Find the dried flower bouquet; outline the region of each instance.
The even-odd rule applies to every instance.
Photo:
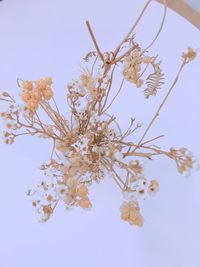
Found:
[[[164,75],[161,69],[161,62],[158,57],[149,55],[148,51],[157,39],[162,30],[166,14],[166,2],[164,9],[164,15],[158,32],[152,42],[144,50],[135,40],[134,31],[151,1],[148,1],[138,19],[129,32],[113,52],[102,53],[99,47],[92,29],[88,20],[86,23],[96,51],[89,52],[84,59],[89,66],[83,70],[78,79],[67,85],[67,92],[66,99],[71,111],[71,117],[67,118],[61,114],[55,99],[52,87],[52,78],[47,78],[33,81],[18,79],[18,85],[21,89],[20,96],[24,104],[20,104],[7,92],[3,92],[0,100],[9,105],[7,110],[0,113],[1,117],[6,121],[6,128],[3,135],[7,144],[12,144],[17,137],[28,135],[37,136],[41,138],[47,138],[53,141],[53,146],[49,162],[40,166],[47,178],[37,185],[36,190],[29,190],[28,195],[32,197],[32,204],[36,209],[42,221],[47,221],[52,215],[58,203],[62,202],[68,208],[78,206],[84,209],[91,208],[88,189],[91,184],[100,182],[109,174],[124,195],[125,201],[120,208],[122,220],[134,225],[143,226],[143,217],[140,212],[139,200],[147,195],[154,195],[159,189],[159,184],[157,180],[148,180],[144,177],[142,165],[140,159],[145,158],[151,160],[158,155],[164,155],[173,160],[181,174],[187,173],[197,165],[193,155],[185,148],[176,149],[171,147],[167,152],[153,143],[162,136],[158,136],[150,140],[146,140],[146,136],[172,91],[184,67],[196,57],[196,51],[190,47],[182,56],[182,62],[174,81],[166,95],[139,141],[132,142],[128,139],[141,125],[132,118],[130,124],[125,132],[122,131],[114,115],[109,113],[109,109],[121,91],[125,81],[128,81],[139,88],[144,88],[144,95],[146,99],[156,95],[164,82]],[[121,69],[122,81],[114,97],[109,97],[112,89],[114,74],[117,68]],[[41,117],[41,112],[47,116],[48,123],[43,121]],[[151,70],[148,75],[149,67]]]

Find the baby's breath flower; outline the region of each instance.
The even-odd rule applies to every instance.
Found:
[[[190,62],[188,61],[192,61],[196,58],[197,54],[197,50],[194,49],[190,47],[188,47],[188,50],[182,54],[182,58],[187,61]]]
[[[170,150],[170,155],[175,159],[179,173],[182,174],[187,174],[187,176],[194,167],[196,163],[196,159],[192,156],[194,155],[188,150],[189,149],[183,148],[178,149],[172,148]]]
[[[153,196],[158,192],[159,188],[159,184],[157,180],[152,180],[150,183],[149,188],[148,186],[148,191],[149,195]]]
[[[44,222],[48,220],[49,220],[49,219],[53,212],[53,210],[51,206],[52,205],[46,205],[42,207],[43,213],[42,221]]]
[[[94,88],[96,91],[95,84],[95,79],[88,73],[83,73],[80,77],[80,86],[90,91],[91,92]]]
[[[56,188],[57,197],[62,200],[65,200],[67,196],[67,186],[64,184],[58,184]]]
[[[7,92],[3,92],[2,95],[4,97],[10,97],[10,94]]]
[[[136,161],[131,160],[129,163],[129,166],[131,169],[133,171],[137,174],[141,174],[143,170],[143,168],[141,162],[138,160],[134,160]]]
[[[4,134],[4,143],[9,145],[13,144],[15,140],[15,137],[12,133],[6,132]]]
[[[132,181],[130,190],[132,191],[132,197],[133,195],[135,199],[145,199],[147,194],[148,186],[149,182],[146,179],[142,178],[138,178],[134,181]]]

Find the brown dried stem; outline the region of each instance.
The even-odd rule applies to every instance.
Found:
[[[104,62],[104,58],[103,55],[100,50],[99,46],[97,42],[94,34],[89,21],[86,21],[86,24],[88,29],[93,42],[96,49],[97,53],[99,57],[102,61],[103,62]]]
[[[161,110],[169,97],[173,90],[177,82],[182,71],[184,67],[187,63],[186,61],[183,61],[179,70],[175,79],[168,92],[164,98],[158,109],[155,114],[145,131],[140,140],[135,148],[133,152],[137,150],[140,146],[140,145],[149,131],[155,121],[159,115]],[[128,154],[130,150],[130,147],[127,152]]]

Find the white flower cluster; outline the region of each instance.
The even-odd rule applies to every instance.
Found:
[[[143,178],[141,178],[131,183],[131,187],[128,188],[123,191],[123,195],[126,200],[135,200],[144,199],[148,196],[147,195],[153,196],[158,192],[159,188],[159,184],[157,180],[153,180],[149,181],[147,179]]]

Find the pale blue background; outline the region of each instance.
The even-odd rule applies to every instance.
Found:
[[[85,212],[78,209],[67,213],[62,206],[58,207],[51,221],[43,225],[39,224],[30,203],[25,194],[26,190],[35,185],[42,176],[37,168],[43,160],[48,160],[50,148],[49,142],[34,138],[20,139],[12,146],[7,146],[0,142],[0,267],[64,267],[68,266],[79,267],[161,267],[200,267],[200,180],[199,173],[194,173],[188,180],[177,173],[174,163],[167,159],[158,159],[151,163],[146,162],[146,174],[148,178],[159,178],[161,190],[158,195],[141,203],[145,224],[143,228],[132,227],[120,220],[119,207],[122,201],[121,195],[114,183],[109,179],[91,189],[91,198],[94,206],[90,212]],[[7,90],[17,94],[16,78],[33,79],[52,75],[58,101],[64,109],[64,100],[67,82],[78,76],[78,70],[82,63],[81,59],[87,51],[94,50],[84,23],[86,19],[90,20],[94,28],[101,47],[106,51],[114,48],[129,29],[146,1],[140,0],[107,1],[87,0],[83,1],[77,0],[70,1],[60,0],[4,0],[0,5],[0,87],[2,91]],[[188,146],[200,159],[200,147],[199,143],[200,129],[199,117],[200,113],[200,87],[199,58],[184,69],[184,74],[157,121],[149,134],[149,138],[165,133],[165,139],[160,142],[166,149],[171,146]],[[200,46],[200,32],[173,12],[169,11],[164,30],[157,43],[152,50],[152,54],[158,53],[163,60],[163,68],[170,84],[179,66],[181,53],[189,45],[196,48]],[[164,86],[158,97],[147,102],[140,91],[127,84],[113,108],[124,128],[128,123],[128,115],[130,114],[143,122],[145,126],[154,113],[161,100],[166,93],[168,86]],[[153,2],[141,25],[137,29],[137,38],[145,47],[155,33],[161,18],[162,6]]]

